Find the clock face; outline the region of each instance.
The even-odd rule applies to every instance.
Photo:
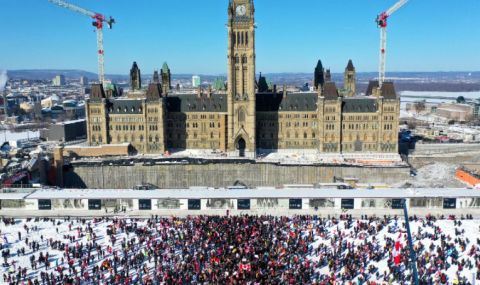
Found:
[[[240,16],[244,16],[246,13],[246,9],[245,5],[240,5],[238,6],[237,6],[236,10],[236,14]]]

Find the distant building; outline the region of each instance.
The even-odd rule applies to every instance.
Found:
[[[201,84],[201,78],[198,76],[194,75],[193,77],[192,75],[192,87],[194,87],[195,88],[200,86]]]
[[[85,118],[80,120],[68,121],[50,125],[48,129],[40,130],[40,138],[47,141],[57,141],[66,142],[84,139],[87,137],[86,128],[86,122]]]
[[[448,120],[453,120],[461,122],[465,122],[470,120],[473,119],[474,110],[473,106],[465,104],[446,103],[444,104],[440,104],[438,107],[436,112],[437,116],[442,117]]]
[[[65,77],[64,75],[57,75],[57,76],[53,78],[52,82],[53,86],[64,86],[66,84]]]
[[[84,76],[81,76],[80,79],[80,84],[83,86],[87,86],[89,82],[88,78]]]

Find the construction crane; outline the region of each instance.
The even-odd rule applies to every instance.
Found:
[[[378,15],[376,19],[377,26],[380,28],[380,49],[379,72],[379,87],[381,88],[385,80],[386,60],[386,55],[387,33],[387,21],[389,17],[408,2],[410,0],[400,0],[388,10]]]
[[[103,36],[103,26],[105,22],[111,30],[115,20],[111,17],[107,18],[102,14],[94,12],[88,10],[69,3],[62,0],[47,0],[50,2],[59,6],[81,14],[89,17],[93,19],[92,25],[96,28],[97,39],[98,57],[98,71],[99,81],[102,85],[105,80],[104,65],[104,59]]]

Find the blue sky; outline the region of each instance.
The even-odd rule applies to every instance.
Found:
[[[131,66],[135,59],[144,73],[150,73],[167,61],[173,73],[226,74],[226,40],[227,0],[69,0],[73,3],[113,16],[118,22],[114,29],[105,31],[106,73],[126,74]],[[256,21],[258,26],[256,34],[257,72],[312,72],[318,58],[334,72],[342,72],[350,57],[359,71],[377,71],[379,42],[379,32],[374,22],[375,15],[394,4],[397,0],[256,0]],[[387,71],[480,71],[480,0],[411,0],[408,4],[391,17],[389,22]],[[54,5],[45,0],[0,0],[1,37],[0,44],[0,69],[22,69],[47,68],[97,70],[95,34],[88,18]]]

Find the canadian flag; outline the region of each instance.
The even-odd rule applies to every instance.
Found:
[[[402,246],[401,241],[402,234],[400,233],[395,243],[394,249],[393,251],[394,263],[397,267],[400,264],[401,260],[401,250]]]
[[[245,264],[241,263],[239,267],[240,271],[251,271],[251,267],[250,263]]]

